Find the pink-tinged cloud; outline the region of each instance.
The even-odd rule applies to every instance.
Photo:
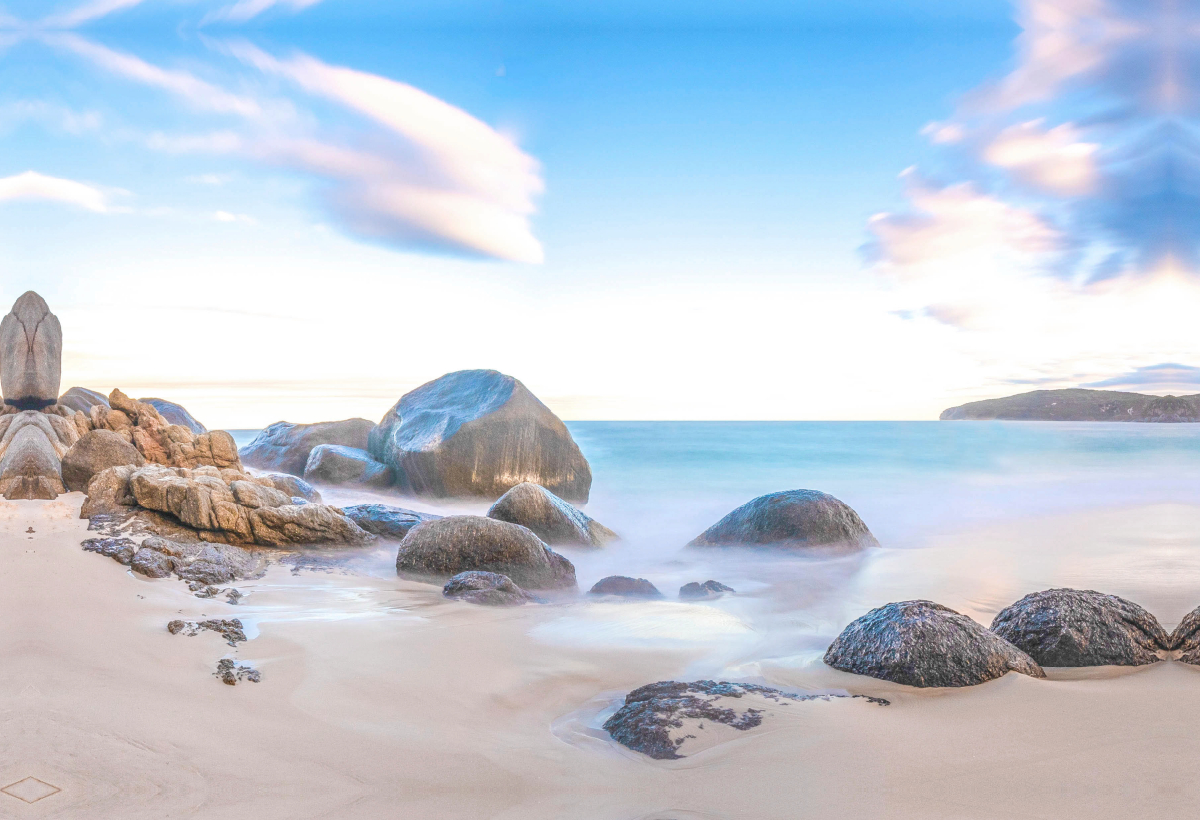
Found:
[[[47,176],[31,170],[12,176],[0,178],[0,202],[23,201],[37,201],[54,202],[76,206],[98,213],[105,213],[109,211],[108,199],[101,190],[88,184],[69,179]]]

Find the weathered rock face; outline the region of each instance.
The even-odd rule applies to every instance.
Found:
[[[380,504],[361,504],[343,508],[346,515],[365,531],[384,538],[397,541],[401,540],[416,526],[422,522],[439,520],[443,516]]]
[[[394,483],[391,469],[375,460],[366,450],[339,445],[321,444],[311,450],[303,474],[306,481],[332,485],[354,485],[372,489],[385,489]]]
[[[854,509],[832,496],[815,490],[792,490],[761,496],[737,508],[692,541],[688,546],[733,546],[744,545],[798,548],[832,546],[855,549],[879,545]]]
[[[61,473],[61,457],[73,441],[74,427],[57,416],[50,416],[34,411],[23,411],[13,415],[0,417],[0,490],[7,499],[53,499],[66,490]]]
[[[128,563],[134,571],[149,577],[168,577],[173,574],[181,580],[208,585],[229,583],[234,581],[261,577],[266,572],[266,564],[262,557],[254,552],[233,545],[182,543],[159,537],[151,537],[143,540],[139,548],[134,551]],[[110,556],[121,563],[128,549],[124,544]],[[106,554],[106,549],[93,547],[94,551]],[[97,543],[103,545],[104,539],[93,539]],[[85,541],[84,548],[89,550],[89,542]],[[106,539],[115,542],[128,539]]]
[[[423,580],[447,578],[466,571],[475,570],[504,574],[526,589],[550,589],[573,588],[576,584],[574,566],[564,557],[552,551],[535,535],[524,527],[477,516],[451,516],[417,525],[400,542],[397,558],[397,572],[402,576]]]
[[[301,478],[285,473],[267,473],[259,477],[269,479],[275,488],[285,493],[291,498],[300,498],[313,503],[322,503],[321,494],[310,484]]]
[[[375,459],[393,468],[398,486],[407,493],[436,497],[480,496],[495,499],[523,481],[538,484],[566,500],[586,502],[591,486],[591,469],[563,423],[518,380],[489,369],[453,372],[420,387],[403,396],[371,433],[369,450]]]
[[[916,600],[888,604],[873,610],[851,623],[831,645],[824,657],[825,663],[840,670],[919,687],[957,687],[977,685],[1014,671],[1040,678],[1045,676],[1040,666],[1025,653],[968,617],[930,601]]]
[[[708,580],[702,584],[697,582],[691,582],[681,587],[679,591],[679,598],[685,600],[710,600],[720,598],[726,593],[734,593],[735,589],[714,580]]]
[[[10,313],[0,320],[0,388],[6,404],[22,410],[35,410],[54,405],[57,401],[61,379],[62,333],[59,321],[42,298],[33,291],[28,291],[16,300]]]
[[[72,491],[86,491],[93,476],[111,467],[131,465],[138,466],[145,464],[145,459],[132,444],[122,437],[108,430],[101,429],[87,432],[64,454],[62,461],[62,478],[67,488]]]
[[[646,579],[623,576],[609,576],[597,582],[588,592],[592,595],[607,595],[632,598],[659,598],[663,597],[657,588]]]
[[[58,402],[59,407],[65,407],[72,411],[88,413],[93,406],[100,406],[109,407],[107,397],[96,391],[79,387],[72,387],[59,397]]]
[[[1169,647],[1178,652],[1177,660],[1194,665],[1200,665],[1200,607],[1196,607],[1184,617],[1169,638]]]
[[[182,426],[186,427],[196,435],[200,435],[208,432],[207,428],[190,414],[187,409],[176,403],[158,398],[145,398],[138,400],[153,407],[169,424]]]
[[[1111,665],[1134,666],[1157,662],[1162,659],[1158,653],[1170,649],[1171,640],[1153,615],[1138,605],[1119,597],[1088,590],[1052,589],[1028,595],[1000,612],[993,621],[991,630],[1026,653],[1042,666],[1073,667]]]
[[[487,513],[487,517],[527,527],[549,545],[573,545],[593,547],[600,547],[618,538],[615,533],[592,519],[565,501],[539,485],[527,482],[515,486],[494,503]]]
[[[889,705],[887,700],[856,695],[798,695],[755,684],[702,680],[693,682],[662,681],[644,686],[629,693],[622,707],[607,720],[603,727],[617,743],[655,759],[676,759],[687,756],[679,753],[689,750],[689,743],[703,747],[703,735],[718,724],[742,731],[753,729],[772,719],[781,706],[809,701],[847,700],[879,705]]]
[[[278,422],[263,429],[253,441],[241,449],[240,456],[245,464],[252,467],[303,476],[312,448],[322,444],[334,444],[363,450],[367,449],[368,435],[375,425],[366,419],[355,418],[347,420],[309,424],[296,424],[285,422]]]
[[[448,598],[481,605],[500,606],[518,606],[532,601],[533,597],[520,588],[507,576],[493,572],[469,571],[454,576],[443,586],[443,595]]]

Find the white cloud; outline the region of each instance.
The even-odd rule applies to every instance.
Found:
[[[239,0],[237,2],[218,10],[205,18],[205,22],[220,20],[235,22],[244,22],[265,12],[274,7],[284,7],[297,12],[317,4],[321,0]]]
[[[30,170],[17,175],[0,179],[0,202],[9,201],[48,201],[75,205],[97,213],[107,213],[110,209],[105,194],[99,189],[88,184],[68,179],[47,176]]]
[[[250,216],[245,214],[237,214],[222,210],[218,210],[213,215],[213,219],[219,222],[228,223],[239,223],[249,225],[258,225],[257,220]]]
[[[1011,170],[1022,181],[1051,193],[1067,196],[1077,196],[1091,193],[1097,185],[1098,175],[1095,158],[1100,145],[1081,141],[1079,130],[1069,123],[1046,130],[1043,119],[1018,124],[1005,128],[983,150],[983,159],[996,166]]]
[[[140,5],[145,0],[93,0],[68,12],[52,15],[42,20],[40,25],[51,28],[73,28],[85,23],[134,6]]]

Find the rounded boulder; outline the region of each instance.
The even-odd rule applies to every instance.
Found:
[[[109,468],[121,466],[140,466],[146,463],[145,459],[135,446],[116,433],[103,429],[86,432],[62,457],[62,478],[69,491],[86,491],[91,478]]]

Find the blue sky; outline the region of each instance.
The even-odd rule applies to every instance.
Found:
[[[66,382],[177,398],[209,424],[239,426],[382,413],[404,391],[454,368],[495,367],[518,377],[566,418],[931,418],[944,406],[1033,383],[1060,386],[1114,379],[1186,357],[1180,337],[1158,330],[1162,305],[1185,311],[1194,294],[1166,257],[1136,258],[1139,242],[1113,228],[1131,222],[1097,158],[1123,133],[1084,120],[1140,94],[1112,83],[1124,71],[1074,63],[1048,99],[1017,98],[1033,18],[1043,44],[1072,27],[1045,13],[1083,16],[1091,0],[987,2],[632,3],[101,0],[57,6],[48,26],[45,2],[8,3],[0,43],[0,298],[37,288],[64,320]],[[1132,320],[1128,337],[1113,338],[1113,316]]]

